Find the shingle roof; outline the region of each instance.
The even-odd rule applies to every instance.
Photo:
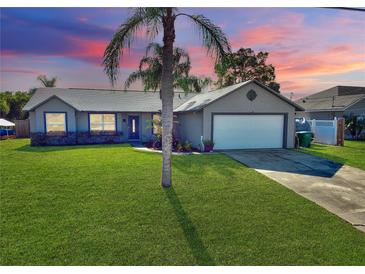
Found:
[[[238,89],[239,88],[249,84],[254,83],[260,86],[265,89],[269,92],[283,100],[294,107],[295,109],[300,111],[303,110],[302,107],[296,104],[284,96],[276,92],[255,80],[252,80],[240,83],[230,86],[212,91],[206,93],[202,93],[195,96],[175,109],[176,112],[197,111],[202,109],[211,103],[224,96]]]
[[[157,112],[161,110],[161,102],[159,92],[129,91],[96,89],[62,88],[39,88],[24,107],[23,110],[30,111],[52,98],[57,98],[79,111],[97,111],[120,112]],[[196,111],[200,110],[209,104],[241,87],[253,82],[265,89],[269,92],[293,106],[297,110],[303,110],[302,108],[287,98],[254,80],[245,82],[208,92],[199,94],[193,93],[186,94],[181,92],[175,92],[174,102],[174,111],[179,112]]]
[[[111,90],[93,89],[43,88],[39,88],[24,107],[22,110],[29,111],[34,109],[48,100],[55,97],[61,100],[79,111],[93,111],[128,112],[157,112],[161,110],[161,102],[159,92],[129,91]],[[174,108],[175,108],[182,104],[195,95],[196,94],[185,94],[180,92],[175,94],[174,101]]]
[[[357,102],[365,98],[365,87],[341,86],[337,86],[311,95],[300,99],[295,102],[303,107],[309,112],[320,111],[342,111]]]

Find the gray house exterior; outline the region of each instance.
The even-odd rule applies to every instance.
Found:
[[[62,145],[108,143],[120,143],[134,141],[146,142],[152,138],[154,133],[152,122],[154,118],[158,117],[161,110],[161,101],[158,93],[150,92],[83,89],[39,88],[23,109],[29,111],[31,138],[31,145]],[[183,141],[189,141],[197,148],[201,147],[203,139],[215,141],[217,149],[246,148],[264,148],[277,147],[292,148],[294,144],[294,118],[297,111],[304,111],[301,107],[288,99],[256,81],[249,81],[224,88],[199,94],[193,94],[175,93],[174,104],[175,121],[174,126],[174,134]]]
[[[336,86],[331,88],[297,100],[296,103],[304,108],[305,112],[299,115],[308,118],[306,119],[327,120],[331,120],[335,118],[342,118],[346,116],[361,116],[365,117],[365,87],[351,86]]]

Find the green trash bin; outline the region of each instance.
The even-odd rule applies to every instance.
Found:
[[[313,133],[310,131],[299,131],[301,132],[297,132],[297,134],[299,141],[299,146],[304,147],[310,147],[311,143],[313,139]]]

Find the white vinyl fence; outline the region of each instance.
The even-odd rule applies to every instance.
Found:
[[[333,145],[337,145],[337,119],[331,120],[318,120],[312,119],[314,120],[308,120],[311,126],[311,129],[314,134],[314,142],[319,143]]]

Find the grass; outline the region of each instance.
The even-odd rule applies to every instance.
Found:
[[[365,234],[320,207],[258,173],[222,155],[186,155],[173,157],[173,175],[174,187],[167,190],[160,188],[161,154],[138,152],[126,145],[107,145],[60,147],[30,147],[27,140],[8,140],[1,142],[1,182],[0,186],[1,200],[1,265],[365,265]]]
[[[318,156],[337,162],[359,168],[365,171],[365,141],[345,141],[344,146],[336,146],[317,144],[312,144],[310,148],[301,148],[300,151],[308,153]]]

